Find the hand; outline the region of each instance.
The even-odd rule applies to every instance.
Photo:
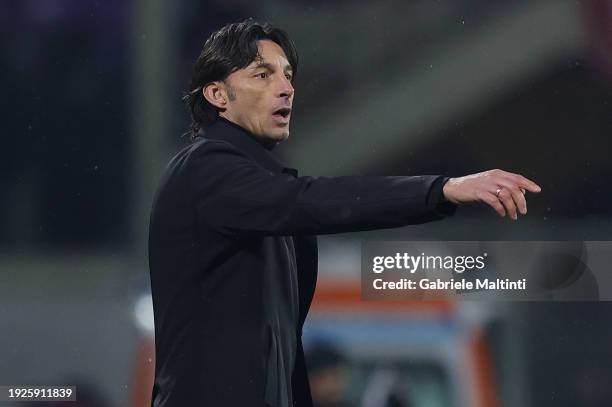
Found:
[[[502,217],[507,214],[515,221],[518,217],[518,211],[524,216],[527,212],[527,206],[524,194],[528,191],[538,193],[542,189],[532,181],[520,175],[497,169],[457,178],[450,178],[443,188],[443,193],[446,199],[457,204],[472,202],[483,202],[494,208]]]

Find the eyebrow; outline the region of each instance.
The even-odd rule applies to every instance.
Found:
[[[255,70],[260,68],[264,68],[273,71],[274,69],[273,65],[269,63],[263,62],[259,62],[251,69]],[[283,71],[293,73],[293,70],[290,64],[286,64]]]

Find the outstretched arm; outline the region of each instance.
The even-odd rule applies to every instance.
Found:
[[[225,234],[234,235],[248,234],[273,235],[323,234],[349,232],[395,227],[432,221],[451,214],[455,205],[449,202],[443,202],[442,190],[443,176],[405,176],[383,177],[354,176],[334,177],[294,177],[288,174],[275,174],[264,169],[247,156],[227,143],[213,142],[202,147],[199,156],[192,161],[191,180],[189,190],[195,192],[194,201],[199,220]]]

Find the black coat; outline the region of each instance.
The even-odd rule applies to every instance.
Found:
[[[442,188],[445,178],[440,176],[392,177],[298,177],[295,170],[284,167],[254,136],[235,124],[219,118],[201,137],[178,153],[170,162],[162,179],[153,204],[149,235],[149,260],[155,324],[156,366],[152,405],[157,407],[312,406],[301,340],[302,327],[314,292],[317,273],[317,247],[315,235],[386,228],[431,221],[452,213],[454,205],[442,201]]]

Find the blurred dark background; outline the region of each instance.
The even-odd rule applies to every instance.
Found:
[[[186,141],[181,136],[189,122],[180,100],[189,82],[192,66],[207,36],[224,24],[251,17],[285,27],[296,43],[300,56],[291,138],[276,150],[283,160],[308,175],[378,174],[394,175],[443,174],[455,176],[496,168],[522,173],[542,186],[542,194],[528,196],[529,215],[515,223],[498,217],[484,205],[461,208],[453,219],[411,228],[321,238],[320,279],[350,284],[360,275],[351,263],[362,239],[519,240],[612,240],[612,191],[607,182],[612,175],[612,2],[607,0],[435,1],[223,1],[7,0],[1,2],[0,73],[3,139],[1,180],[5,197],[0,202],[0,322],[0,384],[55,384],[69,376],[92,387],[108,405],[138,405],[139,389],[147,386],[141,363],[150,365],[151,316],[147,314],[148,273],[146,255],[148,215],[154,190],[167,161]],[[525,406],[605,406],[612,404],[612,371],[610,303],[572,303],[487,304],[486,317],[459,304],[445,317],[480,331],[491,359],[487,374],[495,396],[482,405]],[[354,361],[353,383],[367,382],[375,358],[366,349],[347,346],[346,363]],[[422,405],[471,405],[459,396],[437,399],[415,398]],[[439,368],[406,373],[416,381]],[[358,405],[358,389],[352,389],[352,405]],[[318,329],[316,311],[312,319],[313,332]],[[411,323],[412,330],[426,329],[417,323]]]

